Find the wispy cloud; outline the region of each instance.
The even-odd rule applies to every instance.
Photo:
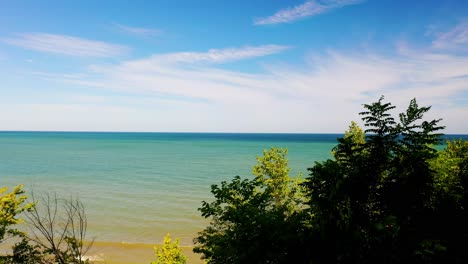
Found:
[[[113,24],[120,30],[128,34],[145,37],[152,37],[161,34],[161,32],[160,30],[148,28],[138,27],[129,26],[116,23]]]
[[[287,64],[277,65],[262,65],[260,70],[252,73],[224,69],[220,64],[238,60],[256,58],[284,51],[289,47],[276,45],[217,49],[200,52],[193,51],[159,54],[140,59],[125,60],[112,64],[90,66],[86,72],[59,73],[35,72],[28,76],[31,80],[60,83],[57,87],[69,87],[64,93],[73,90],[82,96],[71,95],[68,100],[70,104],[57,105],[52,102],[35,100],[39,105],[7,105],[0,108],[15,114],[0,117],[0,125],[7,128],[27,129],[32,119],[42,121],[37,123],[38,128],[61,129],[61,124],[69,124],[69,129],[94,130],[181,131],[256,132],[342,132],[352,120],[361,120],[357,113],[362,110],[361,104],[372,102],[384,94],[388,100],[400,107],[405,107],[411,98],[416,97],[421,105],[432,105],[431,118],[444,118],[443,124],[447,126],[446,133],[466,133],[468,126],[463,120],[468,114],[468,95],[467,91],[468,69],[468,54],[433,48],[430,41],[426,46],[413,47],[410,43],[401,43],[393,54],[371,52],[364,50],[331,50],[309,54],[299,66]],[[436,35],[434,42],[443,35]]]
[[[339,0],[317,1],[312,0],[297,6],[283,9],[268,17],[260,18],[254,20],[254,24],[259,25],[275,24],[292,22],[304,18],[321,14],[327,11],[349,5],[357,4],[363,2],[363,0]]]
[[[110,57],[119,55],[128,52],[129,48],[123,46],[100,41],[90,40],[72,36],[43,33],[26,33],[24,34],[20,34],[15,38],[3,38],[1,41],[27,49],[51,53],[81,57]]]
[[[139,98],[125,115],[148,125],[134,127],[135,130],[209,131],[276,132],[316,132],[340,132],[346,128],[350,120],[359,120],[358,112],[362,110],[360,105],[375,100],[383,93],[394,104],[404,107],[412,97],[417,97],[421,105],[434,105],[435,118],[442,117],[450,132],[466,132],[467,127],[460,122],[460,117],[468,113],[466,87],[468,72],[468,57],[446,54],[415,51],[408,47],[404,54],[390,55],[361,52],[348,52],[330,51],[309,58],[301,69],[285,65],[280,67],[273,65],[265,67],[262,73],[247,74],[232,70],[217,69],[216,64],[203,64],[196,67],[185,67],[185,63],[176,63],[153,59],[158,56],[172,57],[172,54],[159,55],[144,59],[126,61],[116,65],[93,66],[88,75],[56,77],[58,81],[108,91],[116,91],[120,94],[128,94],[135,98]],[[142,103],[149,98],[168,100],[146,105],[142,108]],[[206,61],[205,55],[194,59],[187,59],[184,61]],[[147,116],[148,120],[144,121],[141,116]],[[216,62],[220,59],[208,59]],[[189,123],[196,119],[198,123]],[[179,62],[185,60],[175,59]]]
[[[436,35],[437,37],[432,43],[433,47],[438,49],[451,50],[463,50],[468,51],[468,22],[462,22],[457,25],[451,29],[447,32],[439,33],[430,33]]]
[[[290,48],[289,46],[277,45],[263,45],[259,46],[249,46],[238,48],[211,49],[206,52],[178,52],[152,56],[150,60],[153,63],[222,63],[241,60],[270,55],[282,52]]]

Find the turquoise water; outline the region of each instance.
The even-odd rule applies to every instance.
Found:
[[[27,192],[32,190],[37,194],[44,192],[56,192],[60,197],[78,196],[86,207],[89,223],[89,234],[101,241],[154,243],[161,240],[165,233],[169,232],[175,236],[180,237],[183,244],[191,244],[193,236],[207,224],[197,210],[203,200],[210,199],[210,185],[229,179],[236,175],[251,177],[251,167],[256,163],[255,157],[262,154],[263,149],[274,147],[285,147],[289,149],[289,157],[293,175],[300,173],[306,174],[306,168],[311,166],[314,161],[322,160],[328,157],[338,135],[235,134],[161,133],[72,133],[50,132],[0,132],[0,186],[14,186],[18,184],[25,184]]]
[[[70,132],[0,132],[0,186],[14,186],[23,183],[27,191],[34,191],[37,195],[44,192],[55,192],[61,197],[79,197],[85,205],[89,223],[88,233],[99,241],[140,243],[157,243],[168,232],[181,239],[182,244],[189,245],[196,233],[207,224],[196,209],[201,206],[201,201],[210,199],[210,185],[229,180],[236,175],[251,177],[251,168],[256,162],[255,157],[261,155],[263,150],[272,147],[284,147],[289,149],[289,158],[292,176],[300,173],[307,175],[307,168],[312,166],[314,162],[330,158],[330,151],[336,143],[337,134],[220,134],[198,133],[112,133]]]

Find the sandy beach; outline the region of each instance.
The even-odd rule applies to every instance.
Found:
[[[155,260],[154,245],[150,244],[130,243],[124,243],[108,242],[96,241],[86,255],[95,263],[118,264],[142,264],[144,263],[149,264],[150,262]],[[187,256],[187,264],[199,264],[203,263],[198,254],[192,252],[193,247],[181,246],[184,255]]]

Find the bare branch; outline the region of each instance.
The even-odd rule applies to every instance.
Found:
[[[84,206],[78,198],[60,199],[56,195],[44,194],[37,205],[29,212],[25,214],[26,221],[29,225],[30,229],[28,240],[41,247],[43,252],[51,254],[55,262],[61,264],[66,264],[71,263],[75,264],[89,263],[83,257],[93,244],[94,240],[84,245],[87,229],[87,219]],[[31,198],[35,200],[34,193]]]

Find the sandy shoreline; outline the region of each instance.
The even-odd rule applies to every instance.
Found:
[[[113,242],[95,241],[91,249],[85,254],[96,263],[117,264],[148,264],[155,259],[154,246],[153,244],[134,243],[123,243]],[[181,246],[184,255],[186,255],[188,260],[187,264],[201,264],[204,262],[200,259],[200,255],[193,253],[193,246]]]
[[[95,241],[89,251],[84,255],[93,263],[99,264],[103,263],[108,264],[149,264],[150,262],[155,260],[154,244],[135,243],[109,242],[103,241]],[[181,246],[182,251],[185,256],[187,256],[187,264],[200,264],[204,263],[198,254],[192,253],[193,246]],[[0,247],[0,255],[4,255],[11,254],[11,249],[13,241],[8,241],[11,243],[3,243]]]

